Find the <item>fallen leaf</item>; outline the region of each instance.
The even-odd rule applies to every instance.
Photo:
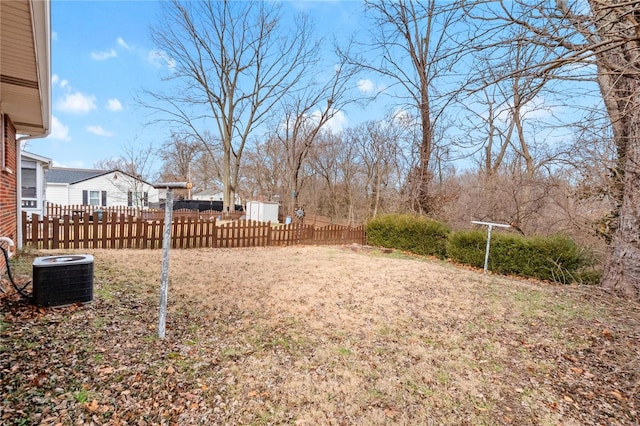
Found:
[[[111,374],[114,372],[114,368],[110,366],[108,366],[98,370],[98,372],[102,375],[106,375]]]
[[[85,407],[88,411],[92,412],[96,412],[98,410],[99,406],[96,400],[92,400],[91,402],[85,403]]]
[[[609,393],[617,399],[617,400],[622,401],[624,398],[622,394],[617,390],[614,390]]]
[[[385,409],[384,412],[385,416],[392,418],[396,416],[397,414],[397,412],[391,409]]]
[[[37,387],[41,387],[43,385],[47,378],[47,375],[43,373],[39,373],[32,381],[32,384]]]

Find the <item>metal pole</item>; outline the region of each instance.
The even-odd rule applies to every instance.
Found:
[[[488,227],[487,240],[485,256],[484,265],[484,274],[486,274],[488,270],[488,261],[490,249],[490,243],[492,227],[494,226],[504,228],[511,228],[511,225],[507,224],[479,221],[470,221],[474,224],[486,226]]]
[[[488,225],[487,241],[486,248],[484,264],[484,274],[486,274],[488,270],[488,261],[490,249],[490,243],[491,235],[492,225]]]
[[[159,339],[164,339],[165,335],[165,330],[168,292],[169,270],[169,252],[171,241],[172,213],[173,211],[173,189],[167,186],[165,206],[165,217],[163,241],[163,250],[162,261],[161,280],[160,303],[159,312],[158,335]]]
[[[163,254],[162,259],[161,282],[158,330],[158,337],[163,340],[165,336],[169,278],[169,254],[171,242],[172,215],[173,211],[173,189],[190,189],[193,185],[189,182],[164,182],[153,184],[154,188],[160,189],[162,188],[166,189],[164,229],[163,240]]]

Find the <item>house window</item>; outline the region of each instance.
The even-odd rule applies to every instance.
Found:
[[[88,191],[88,203],[89,205],[100,206],[101,204],[101,192],[99,191]]]
[[[138,192],[128,191],[128,203],[127,203],[129,207],[148,207],[149,203],[148,192]]]
[[[21,205],[25,208],[37,208],[37,179],[36,162],[34,161],[23,160],[21,164]]]
[[[82,190],[82,201],[83,205],[103,206],[107,206],[107,195],[106,191]]]

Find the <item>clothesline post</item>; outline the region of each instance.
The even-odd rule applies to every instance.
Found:
[[[153,186],[158,189],[166,189],[164,229],[163,240],[163,247],[161,277],[160,299],[158,327],[158,336],[161,340],[165,338],[169,276],[169,252],[171,244],[172,213],[173,211],[173,189],[190,189],[193,185],[189,182],[168,182],[166,183],[158,183]]]
[[[511,228],[511,225],[507,224],[496,223],[479,221],[471,221],[471,223],[479,225],[488,226],[487,235],[487,239],[485,255],[484,264],[484,274],[486,274],[488,270],[488,263],[490,248],[491,232],[493,227]]]

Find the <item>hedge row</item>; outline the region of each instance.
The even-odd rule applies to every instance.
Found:
[[[597,283],[600,274],[590,269],[594,264],[594,258],[566,236],[539,237],[525,237],[518,235],[493,232],[488,267],[490,271],[502,274],[510,274],[564,283],[577,282]],[[430,255],[443,259],[448,258],[456,262],[480,268],[484,267],[487,233],[486,229],[482,230],[461,231],[451,232],[449,227],[433,220],[409,215],[385,215],[373,219],[367,225],[367,240],[370,245],[399,249],[421,255]]]
[[[449,227],[431,219],[409,215],[383,215],[371,220],[366,226],[367,242],[371,245],[392,248],[408,251],[420,255],[437,257],[441,259],[446,258],[447,237],[451,231]]]

